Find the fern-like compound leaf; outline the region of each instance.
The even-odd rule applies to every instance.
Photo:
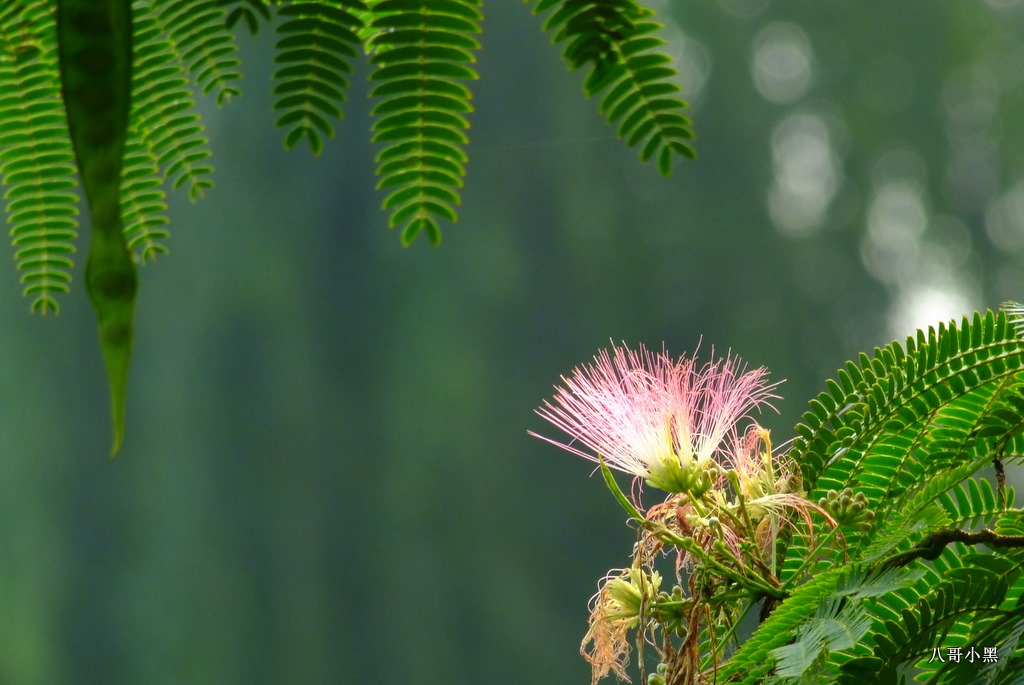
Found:
[[[56,41],[51,9],[41,4],[12,1],[0,6],[0,177],[6,190],[4,194],[6,212],[24,294],[32,298],[31,310],[43,314],[60,312],[56,296],[68,292],[78,217],[74,155],[68,135],[56,62]]]
[[[738,682],[754,685],[766,676],[774,667],[770,654],[790,643],[799,627],[815,614],[820,603],[834,592],[847,570],[837,567],[816,575],[813,579],[796,589],[788,599],[778,606],[756,631],[718,671],[718,678],[723,682],[731,682],[732,677]]]
[[[869,633],[877,628],[879,620],[868,612],[874,599],[894,596],[906,591],[922,577],[919,572],[893,568],[880,573],[854,564],[823,571],[798,588],[772,612],[759,628],[718,671],[719,682],[732,682],[753,685],[764,683],[818,682],[815,673],[833,673],[859,649]]]
[[[949,515],[952,527],[967,529],[972,529],[982,526],[987,526],[1006,508],[1004,504],[999,502],[990,482],[984,479],[969,478],[939,496],[939,502]]]
[[[916,663],[930,654],[959,626],[968,624],[974,619],[985,616],[997,607],[1005,595],[1007,585],[1004,578],[983,568],[975,566],[964,568],[931,587],[929,591],[921,595],[915,604],[902,610],[897,620],[885,620],[875,624],[875,628],[865,641],[872,653],[844,662],[839,683],[897,682],[900,674],[908,672],[911,666],[927,666]]]
[[[276,125],[287,130],[284,146],[289,150],[305,139],[316,156],[323,151],[323,137],[334,138],[333,122],[344,118],[342,105],[345,101],[350,83],[347,76],[352,72],[351,62],[357,55],[360,39],[357,33],[363,22],[353,10],[366,11],[363,2],[297,2],[281,6],[277,15],[285,19],[277,28],[278,37],[276,63],[282,66],[275,72],[274,110],[280,113]]]
[[[134,23],[136,54],[131,126],[132,137],[137,139],[159,167],[163,176],[176,189],[185,186],[192,201],[198,200],[212,184],[212,166],[208,163],[211,155],[186,73],[182,47],[166,34],[158,12],[151,5],[141,4],[136,9]]]
[[[401,241],[407,246],[422,232],[432,244],[440,244],[441,234],[437,219],[455,222],[465,170],[468,121],[464,115],[472,111],[469,92],[461,82],[477,78],[474,53],[480,46],[474,37],[480,30],[479,0],[383,0],[373,6],[374,15],[368,40],[374,68],[370,78],[376,84],[370,95],[380,99],[374,109],[374,142],[387,143],[378,156],[378,188],[390,190],[382,206],[391,210],[390,227],[402,226]]]
[[[166,196],[162,183],[162,176],[153,156],[137,137],[127,140],[122,178],[122,217],[128,247],[143,263],[154,260],[159,255],[168,252],[164,242],[169,237]]]
[[[797,639],[791,643],[772,650],[771,655],[776,663],[776,675],[785,678],[799,677],[809,670],[815,662],[819,660],[829,652],[846,650],[856,645],[867,632],[871,625],[871,620],[861,604],[852,604],[843,612],[841,602],[834,600],[821,602],[814,616],[800,628]]]
[[[215,0],[159,0],[153,4],[157,7],[159,20],[167,37],[175,44],[180,60],[205,95],[214,92],[218,104],[223,104],[241,93],[234,83],[242,77],[238,70],[240,63],[236,56],[237,48],[233,35],[227,30],[225,13]]]
[[[253,36],[258,35],[261,21],[269,22],[271,15],[267,0],[217,0],[217,6],[223,9],[226,13],[225,21],[226,27],[230,29],[240,22],[244,22]]]
[[[679,75],[662,49],[664,42],[655,35],[662,27],[650,19],[654,13],[632,0],[613,0],[597,3],[591,0],[538,0],[532,9],[536,15],[552,9],[544,24],[544,30],[554,32],[553,43],[567,42],[562,54],[572,69],[591,67],[583,88],[589,98],[605,91],[600,103],[600,110],[610,124],[617,124],[617,132],[630,148],[640,146],[640,155],[643,162],[656,157],[660,174],[669,175],[674,157],[695,158],[695,152],[690,142],[694,138],[690,121],[683,113],[687,106],[676,82]]]
[[[805,415],[789,455],[802,467],[804,486],[815,501],[829,490],[850,487],[864,495],[876,516],[872,531],[856,531],[847,536],[849,554],[856,555],[871,546],[873,533],[899,519],[909,523],[937,498],[989,463],[1008,446],[1007,440],[992,431],[994,411],[1007,420],[1013,420],[1009,398],[1019,395],[1017,378],[1024,366],[1024,349],[1005,315],[988,313],[955,324],[941,325],[908,339],[905,347],[895,343],[876,351],[873,357],[862,356],[859,365],[849,363]],[[951,496],[968,494],[966,501],[946,499],[949,518],[969,524],[986,518],[998,510],[981,489],[976,497],[956,489]],[[795,539],[788,551],[784,569],[794,570],[803,566],[804,545]]]

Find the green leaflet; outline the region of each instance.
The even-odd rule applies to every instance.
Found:
[[[109,381],[113,429],[112,457],[119,451],[123,437],[127,374],[131,355],[133,310],[138,286],[137,272],[125,240],[121,215],[120,186],[130,107],[132,50],[131,0],[57,0],[57,17],[60,72],[70,134],[92,221],[90,248],[86,268],[86,288],[98,318],[101,344]]]

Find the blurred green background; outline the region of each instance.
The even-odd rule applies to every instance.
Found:
[[[29,317],[13,264],[0,275],[0,683],[585,683],[590,670],[578,653],[590,596],[607,568],[626,565],[633,536],[591,465],[526,435],[528,428],[554,434],[532,413],[560,378],[612,340],[682,352],[731,350],[784,382],[778,413],[762,417],[781,444],[810,398],[847,358],[927,325],[1024,295],[1024,4],[1021,0],[876,2],[733,0],[657,3],[691,103],[701,158],[664,180],[615,139],[525,4],[511,0],[486,3],[464,207],[436,251],[422,239],[408,250],[388,231],[374,184],[364,72],[357,76],[345,123],[323,157],[284,152],[270,112],[271,34],[242,39],[245,96],[220,112],[204,102],[218,185],[197,205],[173,198],[171,256],[143,269],[126,444],[112,462],[106,386],[91,310],[78,286],[57,320]]]

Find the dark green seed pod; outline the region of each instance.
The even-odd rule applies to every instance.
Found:
[[[121,179],[130,108],[132,56],[132,0],[57,0],[56,7],[60,75],[69,131],[92,222],[91,240],[86,267],[86,287],[98,319],[101,343],[109,381],[114,438],[112,454],[116,454],[122,442],[127,375],[132,346],[133,312],[138,279],[135,266],[127,247],[121,216]]]

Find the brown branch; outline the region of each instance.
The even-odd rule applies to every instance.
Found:
[[[933,560],[937,559],[947,545],[953,542],[960,542],[968,545],[985,544],[995,548],[1019,548],[1024,547],[1024,535],[1000,535],[991,530],[987,529],[977,532],[972,532],[956,529],[942,529],[929,534],[920,542],[909,550],[894,555],[885,560],[880,564],[880,568],[890,567],[892,568],[905,566],[915,559]]]

